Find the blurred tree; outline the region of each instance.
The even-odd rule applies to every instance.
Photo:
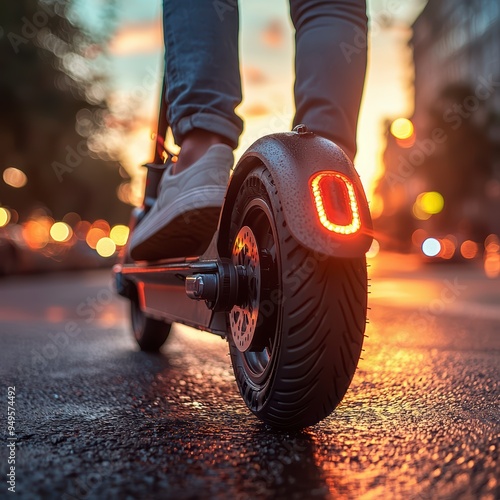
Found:
[[[117,159],[103,148],[104,127],[108,112],[106,101],[106,80],[103,65],[92,61],[101,54],[113,21],[114,1],[107,1],[105,15],[109,28],[100,33],[91,33],[78,25],[72,10],[72,3],[67,0],[19,0],[15,2],[1,2],[0,10],[0,172],[11,166],[18,168],[26,174],[27,182],[24,187],[14,188],[0,179],[0,203],[15,208],[24,219],[37,207],[47,208],[55,219],[62,218],[67,212],[74,211],[86,219],[104,218],[113,223],[127,220],[129,210],[116,196],[117,188],[123,180],[120,176]]]

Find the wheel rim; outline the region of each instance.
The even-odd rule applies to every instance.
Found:
[[[251,201],[246,207],[244,212],[240,230],[233,244],[233,262],[238,263],[246,257],[239,256],[239,251],[235,251],[240,236],[240,244],[243,240],[254,249],[252,253],[247,253],[246,259],[258,272],[252,270],[253,280],[249,279],[249,291],[251,310],[247,310],[247,317],[255,318],[255,324],[251,342],[254,345],[257,340],[257,346],[252,345],[245,350],[239,349],[239,354],[248,376],[254,383],[259,384],[265,381],[271,372],[278,352],[277,345],[277,327],[279,303],[281,289],[279,281],[279,261],[278,240],[272,212],[266,200],[258,198]],[[230,318],[238,310],[235,306],[230,313]],[[263,303],[267,305],[266,311],[262,307]],[[241,237],[246,232],[246,239]],[[245,303],[242,308],[249,307]]]

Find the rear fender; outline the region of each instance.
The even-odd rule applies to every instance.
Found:
[[[219,226],[218,251],[221,256],[227,256],[229,249],[228,242],[232,210],[241,185],[251,169],[259,165],[264,165],[269,170],[276,186],[290,233],[301,245],[315,252],[334,257],[351,258],[364,256],[372,243],[372,223],[367,201],[360,179],[352,163],[341,149],[332,142],[312,133],[287,132],[269,135],[258,140],[245,152],[236,166],[227,191]],[[321,224],[311,182],[317,173],[331,171],[340,173],[350,181],[356,197],[359,213],[360,229],[352,234],[338,234]]]

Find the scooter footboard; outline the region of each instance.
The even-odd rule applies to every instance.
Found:
[[[161,265],[134,265],[116,266],[114,271],[125,287],[134,287],[137,292],[138,305],[147,316],[170,323],[182,323],[201,330],[209,331],[224,337],[226,333],[226,321],[223,313],[215,312],[208,308],[204,302],[191,300],[186,294],[185,287],[185,277],[197,271],[197,263],[183,264],[167,264]],[[200,273],[209,263],[205,263],[199,266]]]

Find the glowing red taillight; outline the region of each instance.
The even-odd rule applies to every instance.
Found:
[[[356,233],[361,227],[361,222],[359,213],[359,209],[353,184],[349,178],[340,172],[325,171],[317,173],[311,178],[311,188],[319,220],[324,227],[330,231],[344,235],[348,235]]]

